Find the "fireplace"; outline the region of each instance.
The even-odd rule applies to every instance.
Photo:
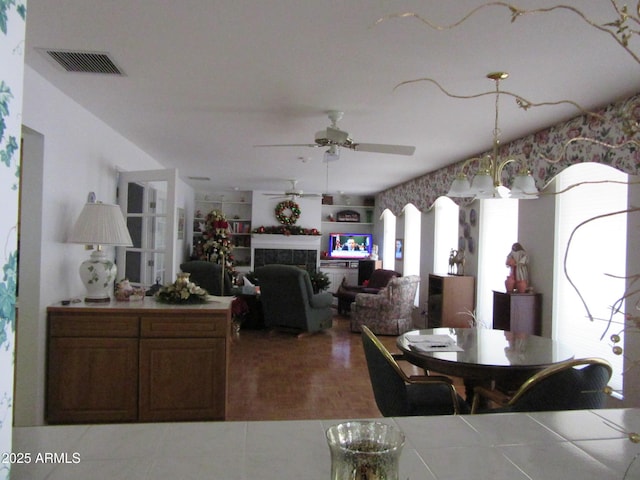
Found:
[[[319,265],[320,241],[320,236],[291,236],[267,234],[252,234],[252,252],[253,270],[262,266],[272,264],[280,264],[300,266],[310,272],[318,271]]]

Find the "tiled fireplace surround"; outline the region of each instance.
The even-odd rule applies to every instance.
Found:
[[[304,267],[310,272],[316,272],[319,265],[320,236],[293,236],[258,234],[254,234],[252,238],[252,246],[253,270],[265,265],[274,264],[294,265]]]

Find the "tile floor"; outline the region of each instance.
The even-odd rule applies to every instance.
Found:
[[[239,339],[234,342],[231,349],[229,390],[227,419],[241,421],[352,418],[372,418],[381,416],[375,404],[362,347],[360,334],[350,332],[348,317],[335,315],[333,329],[300,338],[289,333],[259,330],[241,330]],[[379,336],[381,340],[390,351],[398,351],[395,345],[396,336]],[[407,372],[414,374],[420,374],[416,368],[407,365]]]

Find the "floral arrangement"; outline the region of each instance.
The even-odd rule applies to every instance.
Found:
[[[287,200],[281,202],[277,204],[275,210],[275,214],[276,218],[280,224],[287,225],[294,225],[297,221],[301,213],[300,207],[297,203],[292,200]]]
[[[178,304],[183,304],[204,303],[208,297],[208,292],[193,282],[189,281],[189,273],[179,273],[175,282],[171,284],[161,287],[155,296],[157,300],[163,303]]]
[[[257,228],[253,229],[252,233],[263,234],[281,234],[289,236],[290,235],[308,235],[317,236],[322,235],[320,231],[315,228],[305,228],[297,226],[292,225],[288,226],[261,226]]]

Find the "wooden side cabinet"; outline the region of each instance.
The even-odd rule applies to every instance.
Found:
[[[457,328],[469,327],[472,320],[469,314],[475,310],[475,279],[471,276],[463,276],[430,274],[428,288],[428,328],[446,327]]]
[[[509,293],[494,291],[493,314],[493,328],[521,333],[526,333],[536,335],[541,335],[542,326],[541,319],[542,295],[538,293]]]
[[[115,302],[109,306],[89,306],[49,307],[48,314],[46,418],[50,424],[213,420],[224,420],[226,415],[228,360],[230,341],[230,307],[186,306],[182,308],[159,307],[152,299],[143,307],[122,306]]]

